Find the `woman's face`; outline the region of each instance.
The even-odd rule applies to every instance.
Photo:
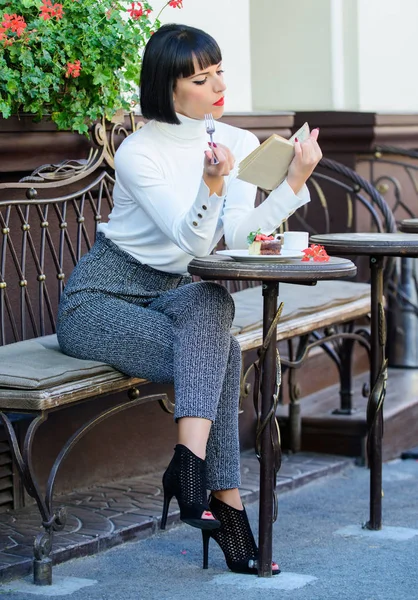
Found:
[[[221,117],[224,111],[223,101],[226,88],[223,78],[223,71],[220,63],[201,70],[195,59],[194,61],[195,71],[193,75],[187,78],[179,78],[176,83],[174,94],[174,107],[176,112],[185,116],[195,119],[204,119],[204,115],[211,112],[216,120]]]

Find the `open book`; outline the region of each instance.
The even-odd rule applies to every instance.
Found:
[[[270,191],[274,189],[283,182],[287,174],[288,169],[294,155],[294,141],[296,137],[301,142],[305,141],[309,136],[310,132],[308,124],[304,123],[302,127],[288,140],[276,134],[272,135],[244,159],[239,163],[237,178],[256,185],[265,190]]]

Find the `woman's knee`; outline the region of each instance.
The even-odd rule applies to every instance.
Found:
[[[212,310],[220,311],[229,316],[232,324],[235,312],[235,306],[234,301],[231,295],[225,287],[219,284],[212,282],[200,282],[192,286],[195,288],[196,298],[198,303],[201,303],[207,306]]]
[[[158,312],[162,312],[179,325],[197,321],[208,326],[210,323],[215,324],[223,329],[229,330],[232,324],[235,312],[235,306],[232,298],[227,289],[220,285],[212,282],[200,282],[187,285],[168,292],[150,304],[149,308]]]

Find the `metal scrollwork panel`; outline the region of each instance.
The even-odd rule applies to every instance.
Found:
[[[95,239],[97,224],[107,217],[112,208],[112,192],[114,180],[106,171],[101,171],[81,189],[73,186],[73,179],[69,179],[69,187],[65,195],[39,199],[36,193],[28,194],[33,197],[16,200],[0,200],[0,345],[55,332],[55,316],[65,281],[82,255],[90,249]],[[29,192],[37,189],[29,187]]]
[[[123,115],[121,115],[121,121],[119,122],[112,123],[109,129],[109,127],[104,120],[94,126],[91,132],[92,140],[101,150],[102,160],[110,167],[114,170],[114,158],[117,147],[120,143],[121,139],[128,137],[132,133],[138,130],[145,124],[144,121],[135,122],[135,118],[133,113],[130,113],[129,117],[130,125],[130,130],[125,125]]]

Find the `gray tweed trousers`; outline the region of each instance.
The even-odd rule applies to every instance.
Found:
[[[102,361],[131,376],[144,378],[157,383],[174,383],[175,399],[175,420],[185,416],[211,419],[212,425],[207,447],[207,466],[208,488],[212,490],[230,489],[240,486],[238,412],[241,360],[239,343],[230,333],[234,312],[233,299],[225,288],[215,283],[206,282],[192,283],[190,277],[161,272],[141,263],[99,233],[92,250],[81,259],[68,280],[59,308],[57,327],[58,340],[63,353],[79,358]]]

